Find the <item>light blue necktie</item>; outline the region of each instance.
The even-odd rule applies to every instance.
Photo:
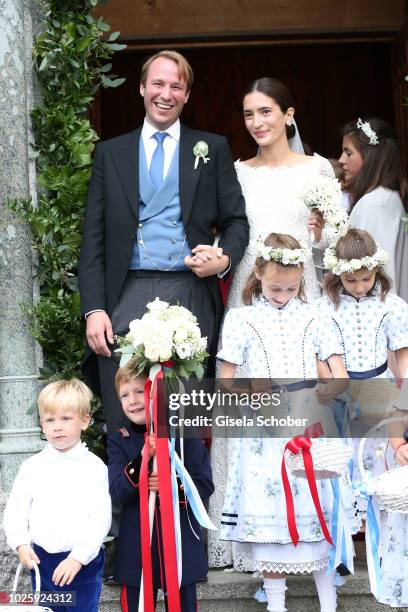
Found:
[[[169,135],[165,132],[156,132],[153,136],[157,142],[156,148],[153,154],[150,166],[149,173],[153,186],[158,190],[162,184],[163,180],[164,157],[163,140]]]

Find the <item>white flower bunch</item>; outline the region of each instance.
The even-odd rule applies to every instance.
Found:
[[[377,251],[371,256],[367,256],[360,259],[352,259],[350,260],[340,259],[336,256],[335,247],[330,247],[325,250],[323,262],[324,267],[330,270],[334,275],[340,275],[343,273],[353,273],[363,268],[364,268],[370,271],[378,267],[384,266],[389,260],[389,256],[387,252],[381,248],[377,248]]]
[[[197,371],[201,373],[202,368],[201,364],[207,355],[206,351],[207,337],[202,337],[196,318],[189,310],[181,306],[171,306],[157,297],[153,302],[147,304],[147,311],[140,319],[136,319],[130,322],[128,334],[120,340],[120,348],[116,350],[121,354],[121,367],[131,359],[137,356],[137,361],[144,366],[162,362],[171,361],[175,367],[182,365],[184,369],[181,374],[186,375]]]
[[[259,239],[252,242],[255,244],[257,257],[261,257],[266,261],[274,261],[283,265],[299,265],[305,262],[307,258],[311,256],[311,250],[305,242],[299,241],[301,248],[299,249],[277,248],[266,246],[262,240]]]
[[[317,179],[307,184],[302,195],[305,205],[311,210],[316,209],[321,213],[325,222],[334,229],[334,233],[337,237],[344,234],[348,228],[348,216],[341,203],[342,199],[341,183],[333,177],[322,176]]]
[[[356,123],[356,127],[362,130],[369,140],[369,144],[374,146],[379,144],[378,136],[377,136],[376,132],[372,129],[371,124],[367,121],[368,122],[363,122],[361,118],[358,118],[357,122]]]

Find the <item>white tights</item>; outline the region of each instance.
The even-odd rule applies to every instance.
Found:
[[[319,599],[321,612],[336,612],[337,599],[336,598],[336,588],[333,584],[333,574],[326,575],[326,568],[318,571],[314,571],[313,574]],[[264,588],[267,599],[267,612],[286,612],[285,603],[285,594],[287,589],[286,584],[286,578],[263,578]]]

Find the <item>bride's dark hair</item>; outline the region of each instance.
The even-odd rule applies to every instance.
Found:
[[[268,77],[263,77],[252,82],[244,93],[243,97],[254,92],[259,92],[273,99],[284,114],[290,107],[294,107],[294,101],[291,93],[285,84],[278,80]],[[286,131],[288,140],[294,137],[296,133],[296,129],[294,125],[286,126]]]

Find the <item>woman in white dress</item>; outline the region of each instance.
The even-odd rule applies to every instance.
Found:
[[[265,237],[272,232],[290,234],[298,240],[308,241],[311,229],[315,234],[315,239],[320,240],[323,227],[322,219],[317,215],[311,215],[302,198],[304,187],[316,177],[323,175],[334,176],[332,168],[327,160],[319,156],[304,156],[302,145],[294,121],[294,105],[292,95],[284,84],[272,78],[261,78],[252,83],[244,95],[243,106],[245,126],[258,146],[257,156],[245,161],[236,161],[236,168],[246,203],[246,212],[250,227],[250,243],[235,273],[228,299],[228,309],[242,305],[242,292],[256,259],[256,250],[251,240]],[[211,452],[213,473],[216,490],[210,502],[210,512],[214,522],[219,524],[226,486],[227,468],[234,443],[224,439],[214,438]],[[209,534],[209,567],[220,567],[233,564],[236,569],[251,569],[250,562],[243,552],[233,551],[230,543],[220,541],[216,531]],[[304,264],[305,291],[308,301],[318,298],[320,293],[312,256]],[[237,369],[236,377],[246,377],[246,367]]]
[[[346,186],[351,199],[350,216],[350,226],[368,231],[377,243],[389,253],[390,259],[385,268],[393,283],[392,291],[406,300],[408,299],[408,242],[401,219],[404,212],[408,212],[408,192],[407,181],[403,178],[399,149],[393,128],[387,123],[377,118],[371,118],[366,121],[360,119],[347,123],[343,129],[342,155],[339,160],[344,169]]]

